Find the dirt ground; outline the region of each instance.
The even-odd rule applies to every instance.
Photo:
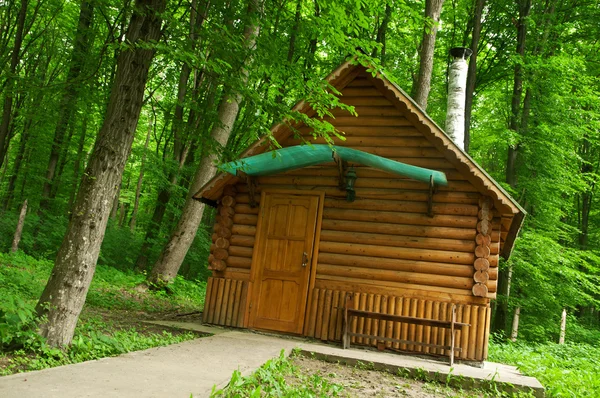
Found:
[[[300,356],[292,357],[292,362],[298,367],[299,373],[305,375],[318,374],[333,383],[344,386],[341,397],[412,397],[416,398],[435,397],[483,397],[487,395],[477,391],[464,391],[455,389],[436,383],[420,381],[401,377],[385,372],[369,370],[367,365],[354,367],[330,363]]]

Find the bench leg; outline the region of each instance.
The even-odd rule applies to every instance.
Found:
[[[349,324],[348,313],[348,308],[350,300],[349,299],[349,295],[347,295],[346,298],[344,307],[343,318],[343,334],[342,339],[343,349],[349,348],[350,342],[350,340],[348,334],[349,329],[348,322]]]

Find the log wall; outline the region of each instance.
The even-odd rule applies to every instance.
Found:
[[[207,323],[227,326],[240,327],[244,327],[244,321],[246,302],[248,294],[248,282],[222,278],[209,277],[207,283],[207,287],[203,317],[203,321]]]
[[[305,328],[305,335],[326,340],[340,340],[340,321],[337,309],[345,291],[353,294],[358,308],[437,319],[447,319],[451,302],[458,305],[459,321],[474,324],[459,339],[464,350],[457,358],[483,360],[486,356],[490,312],[489,299],[495,297],[501,239],[502,218],[468,180],[377,90],[369,85],[369,79],[360,76],[341,92],[343,102],[355,106],[359,117],[350,117],[345,111],[334,111],[335,119],[328,119],[338,129],[345,132],[346,140],[335,139],[335,145],[347,146],[410,164],[445,171],[449,182],[448,187],[437,187],[433,197],[433,217],[427,216],[429,188],[426,184],[360,165],[354,165],[358,177],[355,184],[356,200],[351,203],[346,201],[346,191],[340,190],[337,164],[332,163],[256,178],[257,187],[252,189],[241,182],[226,192],[235,191],[229,227],[228,244],[224,270],[214,271],[214,276],[246,283],[249,279],[259,210],[260,192],[266,189],[312,190],[326,192],[314,288],[309,294]],[[369,326],[415,336],[423,342],[440,343],[446,338],[443,332],[415,326],[389,325],[367,321]],[[312,132],[307,128],[300,128],[298,135],[283,142],[283,146],[297,145],[305,140],[320,144],[325,140],[312,138]],[[404,349],[429,352],[429,348],[417,346]],[[352,325],[357,332],[368,326]],[[259,206],[250,206],[253,198]],[[482,223],[485,218],[486,229],[482,231]]]

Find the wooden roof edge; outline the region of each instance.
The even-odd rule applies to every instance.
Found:
[[[500,254],[503,259],[508,260],[513,251],[515,242],[519,232],[523,225],[526,213],[522,212],[514,215],[512,222],[505,241]]]
[[[224,185],[237,182],[237,177],[227,173],[219,173],[198,190],[193,196],[194,199],[200,200],[203,198],[213,200],[220,195],[217,194],[222,190],[217,189],[217,193],[212,191],[219,186],[215,185],[218,181],[225,180]],[[338,89],[335,84],[361,65],[354,64],[356,57],[352,57],[344,62],[328,75],[325,80]],[[260,153],[265,152],[268,147],[267,143],[268,139],[266,135],[256,141],[240,154],[239,159]],[[288,121],[284,120],[271,128],[271,132],[278,142],[286,135],[291,135],[291,130],[287,127]],[[294,105],[291,111],[306,112],[310,109],[310,105],[305,100],[301,100]]]
[[[511,208],[513,214],[521,213],[525,215],[526,211],[521,207],[519,203],[510,196],[498,182],[494,179],[473,159],[449,137],[446,133],[403,89],[398,86],[387,77],[384,72],[379,71],[376,76],[393,92],[399,101],[407,100],[413,108],[407,107],[410,112],[426,125],[434,136],[441,140],[442,145],[455,155],[457,160],[468,166],[471,173],[474,177],[478,178],[486,189],[495,194],[497,200]],[[403,98],[397,97],[399,93]]]

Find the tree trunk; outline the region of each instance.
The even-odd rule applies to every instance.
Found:
[[[561,316],[560,330],[559,343],[560,344],[565,344],[566,322],[567,313],[566,309],[563,309]]]
[[[84,153],[84,149],[85,141],[87,133],[87,126],[89,115],[87,112],[84,116],[82,123],[82,129],[81,134],[79,140],[77,154],[74,164],[73,169],[73,179],[71,187],[71,191],[69,200],[68,208],[70,212],[73,207],[79,184],[79,174]]]
[[[17,19],[17,24],[12,52],[9,73],[4,89],[5,95],[3,106],[3,110],[2,119],[0,123],[0,168],[2,165],[7,154],[8,144],[10,139],[9,130],[11,123],[11,118],[14,92],[13,93],[16,76],[17,66],[20,60],[20,54],[22,43],[27,10],[28,0],[21,0],[20,10]]]
[[[55,128],[53,142],[47,168],[46,177],[42,192],[42,198],[40,204],[40,209],[46,209],[51,198],[55,181],[56,168],[58,164],[63,145],[64,137],[75,111],[79,89],[81,82],[78,81],[90,47],[90,35],[89,33],[93,18],[93,5],[87,1],[83,1],[81,5],[77,29],[75,36],[65,87],[60,103],[58,121]]]
[[[151,122],[149,126],[144,146],[144,151],[142,155],[140,170],[136,187],[136,191],[135,195],[134,204],[130,221],[130,231],[134,233],[137,219],[137,215],[139,207],[139,202],[144,174],[145,163],[147,150],[152,130],[153,130],[153,123]]]
[[[425,13],[426,20],[420,47],[420,61],[418,78],[413,90],[413,99],[423,110],[427,110],[427,103],[431,85],[431,79],[433,68],[433,61],[437,30],[444,0],[426,0]]]
[[[28,203],[26,199],[23,204],[21,209],[19,218],[12,243],[11,252],[13,253],[17,252],[21,237],[26,215]]]
[[[189,79],[191,72],[191,68],[188,64],[184,62],[180,73],[178,85],[177,99],[172,127],[172,133],[174,141],[172,161],[177,165],[175,171],[170,164],[168,176],[169,186],[163,186],[159,191],[156,203],[151,221],[148,225],[142,246],[136,261],[135,269],[139,272],[146,270],[148,263],[149,252],[162,227],[163,219],[169,202],[171,198],[171,192],[177,183],[178,177],[185,160],[187,154],[185,141],[183,137],[185,133],[183,119],[185,98],[187,93]],[[196,1],[194,0],[192,4],[192,11],[190,17],[190,30],[189,37],[192,50],[196,49],[196,32],[201,26],[205,19],[206,6],[204,12],[196,13]],[[191,118],[192,113],[190,109],[190,119],[188,119],[188,124],[194,122]],[[195,131],[193,130],[187,129],[187,131]]]
[[[137,0],[126,36],[126,41],[133,44],[119,54],[117,70],[103,125],[98,134],[97,140],[81,183],[67,231],[58,253],[53,270],[36,308],[38,315],[48,318],[40,327],[40,332],[50,346],[65,346],[70,343],[94,273],[110,210],[110,205],[120,184],[125,164],[131,148],[143,100],[144,91],[150,65],[155,52],[147,44],[157,42],[161,35],[161,22],[160,14],[164,12],[166,0]]]
[[[218,153],[214,151],[203,157],[196,172],[188,194],[187,199],[178,223],[169,240],[163,249],[148,278],[149,283],[156,285],[161,285],[169,283],[175,278],[184,259],[193,241],[201,221],[205,205],[191,198],[201,187],[213,177],[217,170],[215,165],[218,159]],[[211,137],[216,143],[216,148],[221,148],[225,146],[233,129],[237,116],[242,96],[237,92],[232,90],[223,97],[220,103],[218,113],[218,119],[211,131]],[[248,13],[249,21],[244,31],[245,48],[250,50],[254,48],[259,31],[259,26],[254,23],[254,14],[257,9],[256,0],[250,0]],[[241,80],[243,85],[247,83],[248,79],[247,65],[241,65]]]
[[[512,326],[511,335],[510,337],[511,341],[516,342],[518,336],[518,332],[520,313],[520,307],[516,307],[514,313]]]
[[[471,117],[473,102],[473,98],[476,85],[478,48],[481,34],[482,24],[482,14],[485,3],[486,0],[475,0],[475,12],[473,18],[473,28],[471,46],[472,54],[469,63],[469,67],[467,77],[465,108],[465,122],[464,149],[468,154],[470,146],[470,133]]]
[[[505,299],[498,300],[495,305],[495,311],[494,324],[492,330],[495,332],[506,332],[508,313],[508,301],[510,293],[510,275],[513,269],[509,266],[499,271],[497,294]],[[509,129],[517,133],[520,131],[519,118],[521,106],[523,87],[523,69],[521,63],[517,62],[515,66],[514,77],[513,92],[511,102],[511,115],[509,125]],[[521,59],[525,53],[525,45],[527,29],[527,19],[531,5],[531,0],[519,0],[519,16],[517,26],[517,44],[516,53]],[[508,146],[508,151],[506,171],[506,181],[511,187],[515,188],[517,184],[516,171],[519,144]]]
[[[391,4],[390,2],[386,2],[385,10],[383,19],[378,29],[377,33],[376,42],[381,44],[381,54],[380,59],[382,67],[385,65],[386,51],[386,41],[387,31],[392,12]],[[375,47],[372,54],[373,57],[377,57],[378,49],[379,48]]]

